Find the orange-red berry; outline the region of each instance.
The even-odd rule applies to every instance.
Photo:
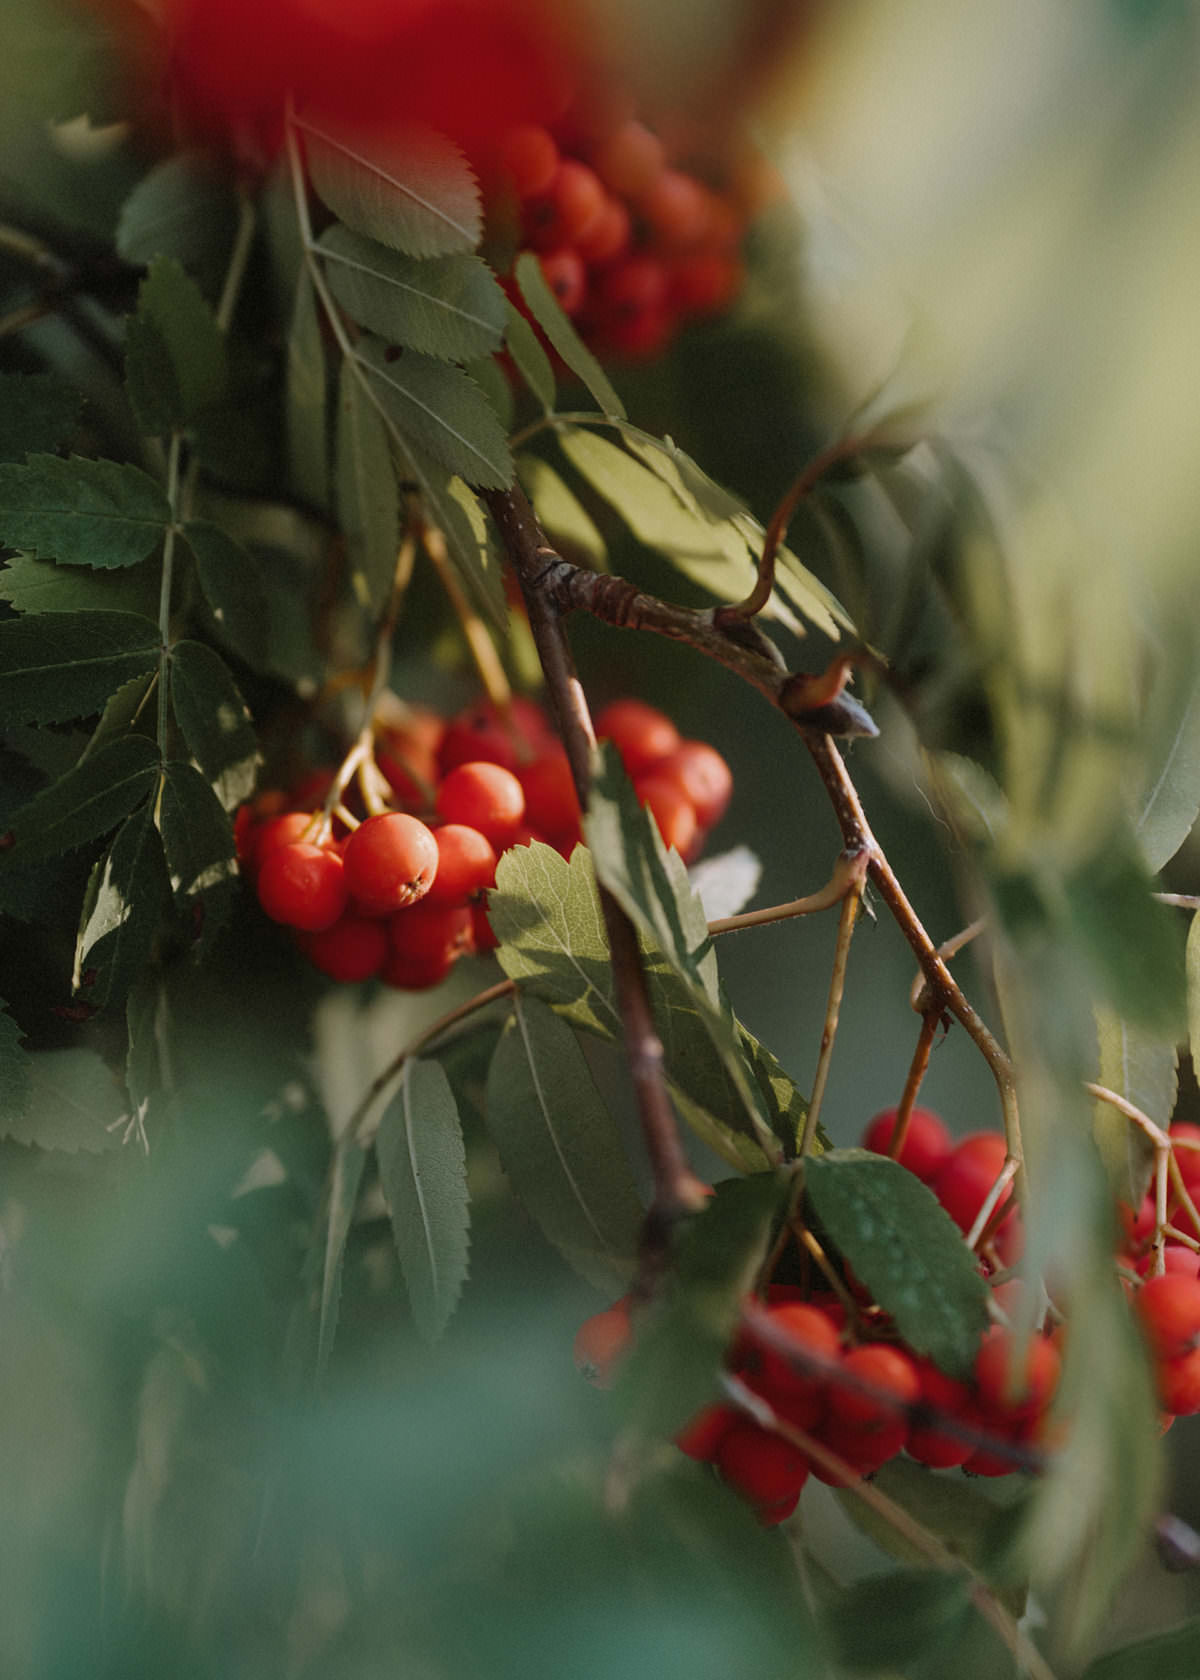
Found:
[[[387,915],[413,904],[430,890],[438,867],[438,845],[431,830],[416,817],[397,811],[370,817],[351,834],[344,851],[347,885],[357,906],[367,915]]]
[[[901,1165],[925,1182],[932,1181],[949,1159],[954,1147],[949,1131],[939,1117],[931,1110],[914,1106],[911,1112],[903,1143],[897,1159]],[[878,1113],[867,1127],[862,1140],[863,1147],[877,1154],[890,1155],[897,1113],[896,1107]]]
[[[264,859],[257,881],[258,899],[265,913],[275,921],[308,932],[319,932],[332,926],[342,914],[348,901],[348,891],[342,859],[334,850],[305,842],[277,845]]]

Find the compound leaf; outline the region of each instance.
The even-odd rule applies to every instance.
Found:
[[[95,975],[79,982],[89,1001],[100,1007],[123,1005],[135,980],[147,965],[168,887],[161,837],[155,824],[152,804],[148,801],[122,824],[105,859],[80,931],[76,955],[76,976]]]
[[[554,411],[557,399],[556,380],[552,364],[533,328],[526,317],[509,301],[505,337],[506,349],[527,387],[548,415]]]
[[[226,810],[234,810],[253,790],[259,759],[257,744],[247,708],[223,659],[205,644],[184,640],[171,649],[170,674],[171,699],[176,720],[190,750]]]
[[[196,575],[212,616],[216,632],[232,651],[253,666],[261,665],[265,657],[267,638],[267,603],[257,563],[252,554],[223,529],[208,520],[191,520],[184,525],[184,535],[194,563]]]
[[[130,735],[114,740],[94,754],[85,757],[62,778],[45,789],[19,811],[12,824],[13,845],[3,854],[3,863],[36,862],[85,844],[107,833],[148,798],[161,765],[156,744],[144,736]]]
[[[418,258],[473,251],[482,235],[482,211],[478,185],[467,161],[450,141],[428,130],[394,131],[353,148],[306,122],[301,123],[313,186],[318,195],[349,228],[386,246]]]
[[[319,249],[326,260],[329,288],[352,319],[390,343],[403,345],[434,357],[463,363],[495,351],[501,347],[507,315],[507,299],[486,263],[472,254],[418,259],[394,251],[336,224],[323,235]]]
[[[0,1135],[22,1144],[69,1152],[99,1153],[118,1146],[121,1137],[117,1129],[127,1113],[121,1090],[100,1056],[90,1048],[79,1047],[33,1053],[29,1059],[30,1093],[23,1114],[0,1108]]]
[[[190,764],[169,761],[164,767],[159,809],[159,824],[171,889],[178,903],[200,926],[197,955],[206,950],[230,916],[237,894],[237,862],[231,822],[223,806],[204,776]]]
[[[350,360],[342,363],[339,390],[336,459],[337,506],[339,520],[345,537],[352,585],[359,601],[373,617],[388,600],[396,573],[400,515],[399,494],[385,424],[368,392],[364,389],[361,374]]]
[[[504,430],[482,391],[463,370],[414,351],[405,351],[391,359],[382,341],[364,337],[355,352],[356,363],[365,370],[396,429],[452,472],[459,475],[469,484],[487,488],[505,488],[512,483],[513,470]]]
[[[627,411],[597,359],[583,342],[558,302],[545,278],[538,257],[530,252],[522,252],[517,258],[514,273],[523,298],[535,320],[558,355],[584,385],[606,415],[624,418]]]
[[[161,539],[171,518],[170,507],[160,487],[141,469],[129,463],[42,454],[31,456],[25,464],[0,464],[0,542],[64,563],[104,568],[129,566],[147,557]]]
[[[25,553],[10,556],[0,573],[0,595],[20,613],[107,611],[139,614],[152,619],[157,609],[159,585],[158,568],[147,560],[115,572],[101,572],[62,566],[50,560],[39,560]]]
[[[215,405],[224,394],[227,374],[224,336],[198,286],[174,258],[156,257],[139,289],[137,311],[127,320],[126,351],[126,384],[138,424],[151,436],[191,425],[205,409]]]

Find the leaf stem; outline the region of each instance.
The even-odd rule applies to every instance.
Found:
[[[888,1153],[893,1160],[899,1159],[908,1131],[915,1100],[926,1071],[941,1015],[939,1009],[931,1009],[924,1014],[918,1041],[895,1116]]]
[[[843,898],[833,967],[817,1065],[799,1151],[801,1158],[809,1153],[815,1139],[837,1032],[851,940],[862,900],[862,889],[868,854],[863,851],[849,854],[858,867],[858,879],[850,884]]]
[[[707,928],[710,935],[718,935],[820,912],[844,900],[848,892],[862,883],[863,867],[858,860],[845,853],[839,855],[829,882],[813,894],[781,904],[710,921]]]

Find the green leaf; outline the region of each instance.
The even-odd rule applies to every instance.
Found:
[[[835,1602],[825,1607],[821,1622],[830,1636],[838,1662],[852,1672],[875,1673],[903,1666],[952,1645],[959,1645],[972,1614],[970,1580],[965,1574],[913,1569],[872,1576],[843,1589]]]
[[[210,308],[196,284],[173,258],[154,258],[139,289],[137,311],[126,323],[126,382],[130,401],[141,429],[151,436],[189,427],[203,411],[222,400],[227,379],[225,339]]]
[[[53,372],[29,373],[0,372],[0,462],[19,462],[29,453],[52,453],[71,439],[78,426],[82,400],[80,392]]]
[[[445,538],[449,557],[470,599],[504,636],[508,631],[508,613],[501,563],[488,537],[487,522],[479,500],[461,479],[451,474],[407,439],[400,439],[397,448],[403,474],[418,485],[430,519]]]
[[[232,651],[252,666],[260,666],[265,661],[267,637],[267,604],[257,561],[251,553],[215,523],[205,520],[190,520],[182,530],[193,559],[196,575],[210,610],[216,632]]]
[[[1134,826],[1139,846],[1149,869],[1156,874],[1180,849],[1200,816],[1200,677],[1194,677],[1187,692],[1177,702],[1174,716],[1165,721],[1147,767],[1143,791],[1135,810]],[[1195,670],[1191,660],[1189,678]]]
[[[142,562],[115,572],[99,572],[64,566],[50,560],[40,560],[24,553],[11,556],[0,570],[0,595],[21,613],[104,611],[139,614],[152,620],[157,609],[159,588],[158,568],[150,562]]]
[[[321,1288],[317,1354],[318,1375],[327,1368],[337,1330],[345,1253],[368,1152],[347,1135],[341,1139],[334,1154],[330,1178],[329,1199]]]
[[[550,465],[539,457],[526,453],[516,457],[516,471],[543,528],[557,548],[573,559],[581,559],[598,571],[607,570],[607,546],[601,533],[579,500]]]
[[[1174,1108],[1178,1089],[1178,1052],[1174,1038],[1163,1038],[1125,1021],[1109,1009],[1097,1007],[1096,1015],[1099,1057],[1096,1082],[1130,1101],[1165,1131]],[[1115,1196],[1137,1210],[1148,1188],[1153,1166],[1153,1146],[1145,1133],[1109,1104],[1096,1101],[1092,1129]]]
[[[1200,911],[1192,917],[1187,937],[1186,954],[1188,1029],[1190,1052],[1194,1066],[1200,1066]]]
[[[125,1069],[126,1085],[136,1124],[144,1132],[147,1120],[163,1096],[163,1074],[167,1017],[164,989],[158,971],[147,971],[132,985],[126,1005],[126,1024],[128,1039]]]
[[[981,1335],[988,1325],[987,1288],[957,1227],[928,1188],[893,1160],[858,1149],[834,1150],[805,1163],[805,1189],[813,1211],[835,1247],[881,1307],[892,1316],[907,1347],[930,1357],[946,1373],[965,1381],[971,1375]]]
[[[24,1115],[29,1105],[32,1085],[30,1056],[22,1047],[23,1033],[8,1011],[8,1005],[0,1001],[0,1116],[8,1117],[10,1122]]]
[[[1172,1035],[1182,1029],[1185,1013],[1184,932],[1180,926],[1177,911],[1153,900],[1153,881],[1124,831],[1118,831],[1064,885],[1071,930],[1093,968],[1097,985],[1109,1004],[1131,1023]]]
[[[127,1113],[120,1088],[98,1053],[85,1047],[38,1052],[29,1057],[30,1093],[28,1105],[22,1115],[0,1109],[0,1135],[15,1142],[52,1150],[98,1153],[118,1146],[121,1140],[118,1128]]]
[[[25,465],[0,465],[0,542],[67,564],[104,568],[129,566],[147,557],[160,541],[171,518],[170,506],[156,482],[132,464],[73,456],[64,461],[53,455],[33,455]]]
[[[469,1216],[464,1143],[456,1104],[446,1075],[438,1063],[411,1058],[405,1062],[398,1089],[381,1114],[376,1142],[382,1188],[390,1213],[394,1237],[416,1326],[423,1339],[438,1340],[454,1311],[467,1273]]]
[[[172,257],[187,270],[211,270],[215,253],[227,254],[234,233],[235,208],[227,177],[199,151],[180,151],[148,170],[123,203],[116,227],[116,250],[124,262],[144,266],[157,257]]]
[[[174,715],[188,747],[226,810],[232,810],[252,793],[259,763],[258,747],[247,709],[225,662],[204,644],[183,640],[172,647],[170,659],[170,690]]]
[[[365,337],[354,352],[355,363],[367,373],[390,419],[401,433],[439,461],[449,472],[459,474],[467,483],[485,488],[505,488],[512,483],[513,469],[505,435],[497,416],[478,386],[460,369],[410,350],[391,359],[383,342]]]
[[[201,924],[196,955],[203,954],[229,918],[236,902],[238,869],[232,826],[226,811],[203,775],[188,763],[169,762],[164,766],[159,805],[159,824],[171,889],[182,909]]]
[[[390,248],[419,258],[472,251],[482,235],[482,211],[478,185],[466,159],[448,139],[426,130],[389,131],[387,137],[375,136],[355,149],[302,120],[298,125],[302,130],[313,187],[320,198],[349,228]]]
[[[507,436],[512,431],[515,422],[516,404],[512,381],[493,354],[486,354],[468,360],[464,365],[464,371],[481,388]]]
[[[1194,1680],[1200,1669],[1200,1615],[1169,1630],[1106,1652],[1090,1664],[1083,1676],[1083,1680]]]
[[[509,301],[505,337],[506,349],[525,384],[547,414],[554,412],[557,399],[556,381],[552,364],[534,330],[526,317]]]
[[[618,1385],[636,1427],[646,1436],[673,1436],[691,1416],[716,1397],[719,1373],[736,1328],[741,1301],[751,1288],[767,1254],[774,1227],[787,1211],[793,1183],[788,1173],[769,1173],[721,1182],[702,1210],[681,1224],[674,1244],[670,1276],[664,1292],[638,1324],[634,1346],[623,1365]]]
[[[289,484],[296,494],[315,507],[326,507],[329,496],[329,451],[327,433],[327,364],[313,282],[306,266],[301,267],[298,275],[287,346],[285,393],[285,416],[288,446]]]
[[[632,1272],[643,1211],[619,1135],[570,1026],[537,998],[518,996],[491,1061],[487,1079],[486,1121],[513,1189],[553,1245],[578,1272],[602,1290],[625,1288]]]
[[[514,273],[523,298],[538,325],[562,360],[581,381],[606,415],[624,418],[627,411],[599,363],[580,338],[545,279],[539,260],[533,253],[523,252],[517,258]]]
[[[38,861],[75,848],[106,834],[148,798],[160,768],[157,744],[143,736],[131,735],[115,740],[96,753],[85,758],[58,781],[42,791],[19,812],[11,825],[15,843],[3,854],[1,867],[27,860]]]
[[[399,539],[400,500],[386,426],[354,363],[347,359],[342,364],[339,387],[336,451],[337,512],[346,541],[351,581],[356,597],[373,618],[389,600],[396,574]]]
[[[102,1008],[114,1005],[123,1006],[133,983],[148,964],[168,888],[162,845],[149,800],[120,827],[104,862],[94,898],[81,926],[76,955],[76,974],[84,977],[89,970],[95,971],[95,980],[80,980],[89,1001]]]
[[[507,315],[507,299],[486,263],[472,254],[419,259],[405,256],[336,224],[323,235],[318,247],[327,264],[327,279],[334,296],[354,321],[386,340],[438,358],[464,363],[500,349]]]

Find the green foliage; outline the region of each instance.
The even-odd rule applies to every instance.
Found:
[[[234,653],[253,666],[265,664],[268,646],[268,632],[266,598],[256,558],[219,525],[207,520],[188,520],[182,529],[199,584],[211,613],[216,633]]]
[[[1188,1018],[1188,1030],[1190,1050],[1194,1064],[1200,1056],[1200,912],[1192,917],[1188,933],[1186,948]]]
[[[500,349],[507,316],[507,300],[489,268],[477,256],[461,255],[422,259],[410,258],[336,224],[323,235],[318,248],[326,264],[328,283],[335,298],[355,321],[393,345],[401,345],[437,358],[463,363]]]
[[[0,462],[20,462],[29,454],[50,453],[70,440],[79,423],[82,396],[77,389],[52,372],[32,373],[0,372]]]
[[[836,1150],[805,1163],[805,1194],[824,1232],[875,1299],[892,1316],[906,1344],[919,1353],[928,1354],[940,1368],[958,1379],[970,1378],[981,1335],[988,1322],[988,1290],[959,1231],[928,1188],[893,1160],[861,1150]]]
[[[328,1215],[323,1260],[316,1359],[318,1374],[326,1369],[332,1352],[338,1321],[346,1245],[349,1238],[368,1153],[353,1137],[342,1137],[335,1153],[330,1178]]]
[[[232,241],[235,216],[233,198],[227,181],[212,160],[199,151],[182,151],[159,162],[144,175],[122,205],[115,236],[116,253],[127,263],[149,265],[157,258],[172,258],[187,271],[204,276],[210,275],[217,261],[223,261]]]
[[[17,814],[12,824],[13,844],[4,857],[4,864],[41,860],[85,844],[111,831],[146,799],[161,769],[157,745],[141,735],[126,735],[112,741],[93,754],[85,757],[71,770],[32,799]]]
[[[346,543],[352,585],[360,602],[375,617],[389,599],[396,571],[400,520],[399,497],[385,423],[354,362],[343,362],[339,388],[336,458],[337,508]]]
[[[626,1284],[631,1273],[643,1211],[622,1143],[570,1026],[536,998],[517,996],[512,1015],[498,1042],[487,1073],[486,1122],[514,1191],[556,1249],[589,1281],[609,1292]]]
[[[31,1071],[29,1054],[20,1047],[23,1036],[19,1027],[8,1012],[8,1005],[0,1006],[0,1113],[16,1119],[23,1114],[30,1100],[31,1084]]]
[[[1178,1091],[1178,1051],[1174,1037],[1157,1036],[1122,1020],[1108,1009],[1097,1010],[1099,1059],[1096,1082],[1126,1099],[1165,1131],[1174,1110]],[[1145,1133],[1109,1104],[1097,1101],[1092,1126],[1115,1196],[1137,1209],[1146,1191],[1152,1170],[1153,1146]]]
[[[539,457],[531,454],[517,456],[516,471],[543,527],[553,543],[573,559],[581,559],[597,570],[607,570],[607,549],[604,538],[585,508],[553,468]]]
[[[65,564],[107,568],[129,566],[147,557],[161,539],[172,514],[163,492],[147,474],[133,464],[73,457],[67,460],[39,453],[22,465],[0,465],[0,541]]]
[[[356,366],[363,370],[384,411],[403,437],[434,458],[450,473],[461,475],[468,483],[485,488],[505,488],[512,482],[512,466],[504,434],[496,416],[479,387],[459,368],[409,350],[394,357],[381,341],[365,336],[354,353]]]
[[[118,1128],[126,1113],[122,1094],[103,1060],[93,1048],[75,1047],[31,1053],[28,1061],[29,1093],[24,1110],[0,1109],[0,1137],[44,1150],[94,1154],[112,1149],[121,1143]]]
[[[405,1061],[397,1089],[380,1116],[376,1144],[381,1184],[391,1217],[392,1227],[414,1321],[421,1336],[432,1343],[442,1335],[456,1307],[467,1274],[469,1219],[465,1153],[457,1106],[446,1074],[437,1062],[411,1058]]]
[[[0,573],[0,595],[21,613],[106,611],[136,614],[151,620],[157,608],[158,582],[153,561],[144,561],[115,572],[96,572],[89,569],[63,567],[53,561],[36,559],[28,554],[15,554],[6,561]]]
[[[227,811],[235,809],[253,790],[259,759],[257,744],[247,709],[224,661],[208,646],[194,641],[180,641],[172,647],[170,659],[170,693],[174,715],[188,747]]]
[[[154,258],[139,289],[137,310],[126,323],[126,383],[132,407],[141,429],[150,436],[187,428],[223,397],[227,378],[225,339],[197,285],[173,258]]]
[[[605,415],[625,418],[625,408],[602,367],[580,338],[570,320],[564,313],[546,280],[537,257],[528,251],[517,258],[514,272],[523,299],[535,321],[558,356],[587,389]],[[522,349],[525,366],[522,370],[539,400],[544,400],[547,390],[544,369],[529,355],[527,339]],[[510,321],[510,340],[513,331]]]
[[[134,983],[147,965],[168,891],[167,870],[163,854],[163,843],[149,802],[125,820],[97,871],[95,890],[89,892],[80,929],[75,964],[80,988],[97,1007],[122,1007]]]
[[[1200,679],[1194,679],[1181,697],[1169,690],[1169,699],[1174,702],[1159,728],[1163,738],[1149,764],[1144,793],[1135,814],[1135,835],[1148,868],[1156,872],[1175,856],[1200,817]],[[1189,677],[1193,676],[1194,653],[1183,662]]]
[[[556,381],[553,367],[533,328],[523,314],[509,301],[505,333],[505,347],[522,379],[547,414],[552,413],[556,404]]]
[[[197,935],[197,955],[203,955],[232,916],[237,898],[237,867],[232,828],[224,807],[203,775],[188,763],[166,762],[159,794],[158,823],[172,894]]]
[[[285,402],[289,481],[294,492],[315,507],[324,507],[328,501],[329,451],[327,432],[327,378],[326,359],[314,286],[308,267],[301,267],[296,279],[294,302],[286,347]]]
[[[1087,1668],[1082,1680],[1192,1680],[1200,1660],[1200,1617],[1195,1617],[1167,1632],[1125,1645],[1100,1657]]]
[[[351,230],[411,257],[424,258],[472,251],[483,233],[479,189],[465,159],[449,141],[432,132],[411,130],[370,141],[357,150],[307,123],[301,123],[307,160],[316,193]]]

